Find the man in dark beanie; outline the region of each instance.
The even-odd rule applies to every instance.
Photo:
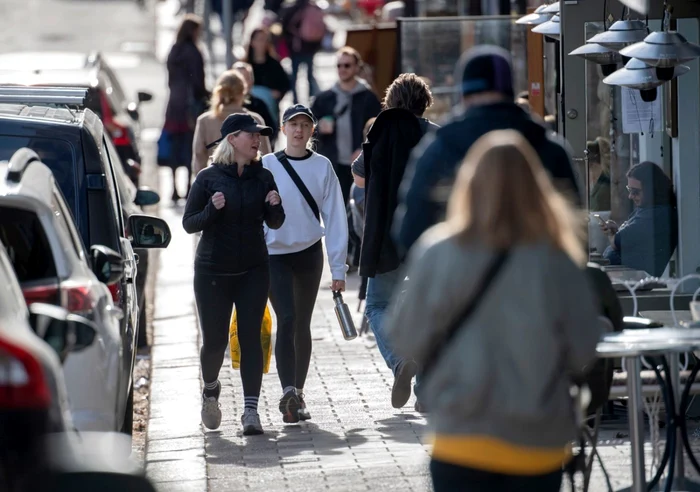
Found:
[[[510,56],[508,52],[498,46],[482,45],[465,52],[461,57],[455,79],[459,81],[457,87],[461,94],[464,111],[449,123],[436,131],[427,134],[413,151],[411,160],[404,174],[393,229],[397,245],[405,254],[425,230],[444,219],[445,208],[456,173],[470,147],[482,136],[494,130],[511,129],[519,131],[535,149],[558,189],[567,195],[577,204],[581,203],[580,188],[572,167],[571,158],[565,147],[564,141],[515,103]]]

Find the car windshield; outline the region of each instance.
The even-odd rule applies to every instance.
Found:
[[[8,161],[17,150],[23,147],[27,147],[35,151],[39,156],[42,162],[50,168],[74,215],[78,226],[80,229],[80,218],[76,212],[78,199],[76,186],[77,176],[75,160],[75,153],[73,147],[69,142],[60,139],[40,137],[0,136],[0,160]]]

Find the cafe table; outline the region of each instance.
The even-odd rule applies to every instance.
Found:
[[[671,388],[674,394],[676,403],[675,413],[679,415],[680,397],[681,393],[679,369],[679,357],[681,353],[692,352],[700,349],[700,329],[663,327],[663,328],[628,330],[604,335],[596,348],[597,358],[623,358],[627,375],[628,407],[631,453],[632,485],[628,490],[635,492],[646,492],[647,488],[645,475],[644,454],[644,428],[641,372],[641,356],[665,356],[671,369],[669,377]],[[681,431],[679,426],[676,450],[676,457],[674,471],[674,490],[700,491],[700,485],[692,482],[685,477]]]

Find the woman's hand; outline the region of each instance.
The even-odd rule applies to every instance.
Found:
[[[274,206],[279,204],[281,203],[281,199],[277,191],[273,190],[271,190],[267,195],[265,201],[269,203]]]
[[[619,226],[613,221],[612,220],[608,220],[604,225],[601,225],[601,230],[602,228],[603,232],[609,235],[614,235],[619,230]]]
[[[211,200],[215,208],[218,210],[222,209],[225,205],[225,197],[223,193],[221,192],[217,192],[212,196]]]
[[[344,292],[345,288],[346,282],[342,280],[333,280],[331,286],[331,290],[335,292],[336,291]]]

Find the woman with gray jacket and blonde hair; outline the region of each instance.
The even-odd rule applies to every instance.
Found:
[[[588,365],[594,361],[596,344],[602,332],[593,292],[583,269],[587,261],[579,235],[583,223],[553,186],[533,148],[519,132],[507,130],[488,133],[471,148],[462,165],[449,204],[447,221],[428,231],[410,254],[408,288],[390,316],[388,330],[397,352],[424,368],[419,397],[427,406],[435,438],[430,469],[435,491],[468,490],[472,492],[520,491],[559,492],[563,465],[570,457],[569,443],[576,437],[577,423],[569,386],[583,376]]]
[[[195,128],[192,153],[192,172],[194,177],[207,166],[214,150],[213,148],[207,148],[207,145],[218,137],[223,122],[230,115],[236,113],[246,113],[253,117],[259,125],[265,125],[263,118],[256,113],[246,110],[243,106],[248,89],[242,75],[236,70],[228,70],[220,75],[213,90],[209,110],[198,117]],[[260,141],[260,151],[262,155],[268,154],[272,151],[269,137],[262,135]]]

